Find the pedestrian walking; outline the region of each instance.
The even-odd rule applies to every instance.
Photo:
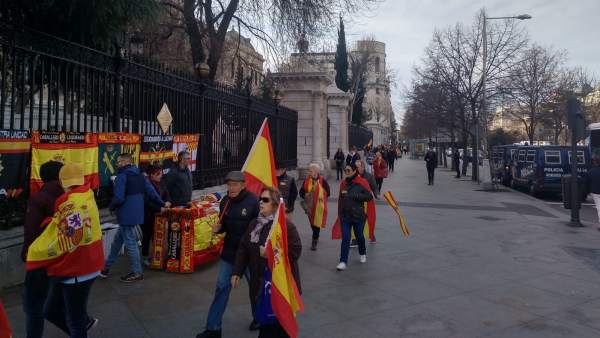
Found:
[[[148,267],[150,263],[149,251],[154,232],[154,223],[155,215],[163,211],[163,209],[160,204],[158,204],[145,193],[144,202],[144,222],[142,228],[142,261],[144,265]],[[162,179],[163,176],[161,167],[155,165],[151,165],[145,170],[152,187],[164,202],[170,199],[168,193],[165,183]],[[169,207],[171,203],[165,202],[165,207]]]
[[[454,148],[453,151],[453,166],[456,172],[456,178],[460,178],[461,177],[460,164],[460,154],[458,150],[458,148]]]
[[[376,199],[379,199],[379,197],[377,185],[374,175],[366,171],[364,161],[359,159],[356,163],[357,170],[360,176],[365,179],[368,183]]]
[[[330,195],[330,187],[327,181],[320,173],[320,165],[313,163],[309,165],[309,175],[304,182],[299,193],[300,197],[304,200],[300,203],[309,219],[309,222],[311,226],[312,232],[311,250],[316,251],[320,234],[321,226],[317,224],[314,224],[314,214],[318,206],[314,204],[314,199],[315,187],[319,184],[321,188],[325,190],[325,198],[323,203],[327,203],[327,199]]]
[[[336,268],[339,272],[347,268],[351,235],[351,230],[353,230],[357,240],[360,259],[360,263],[366,263],[366,247],[364,235],[364,229],[366,218],[364,203],[373,199],[373,195],[369,190],[369,185],[363,178],[359,176],[356,165],[349,164],[345,167],[344,171],[346,178],[340,183],[340,192],[338,204],[338,215],[341,225],[342,238],[340,252],[340,261]]]
[[[296,198],[297,200],[298,192],[295,178],[287,175],[285,166],[280,168],[277,168],[277,173],[278,188],[284,200],[285,204],[286,215],[290,220],[290,216],[293,214]]]
[[[227,174],[225,181],[227,185],[227,195],[220,201],[220,222],[213,226],[213,233],[225,233],[224,242],[214,296],[208,313],[205,330],[195,338],[220,338],[222,330],[222,321],[227,305],[232,286],[231,281],[236,256],[241,240],[248,229],[251,222],[259,216],[259,204],[257,196],[246,190],[244,174],[240,171],[232,171]],[[255,313],[253,302],[251,311],[253,319],[250,325],[249,330],[258,330],[259,325],[255,319]],[[250,274],[245,270],[245,277],[250,283]]]
[[[260,212],[257,218],[252,221],[240,243],[237,253],[230,285],[235,288],[246,271],[250,271],[250,284],[249,288],[250,298],[254,308],[258,307],[264,282],[264,274],[267,267],[267,259],[265,253],[265,249],[269,234],[274,221],[275,214],[279,206],[280,193],[272,188],[266,188],[261,192],[260,201]],[[300,275],[298,262],[302,249],[301,239],[294,224],[289,219],[286,223],[287,233],[288,257],[293,275],[299,292],[301,293]],[[287,334],[276,319],[274,323],[260,323],[259,338],[288,338]]]
[[[600,231],[600,158],[594,157],[592,160],[593,167],[588,171],[587,176],[587,183],[588,189],[591,193],[594,201],[598,217],[597,229]]]
[[[394,172],[394,166],[396,159],[396,151],[391,147],[390,146],[387,150],[387,153],[388,171]]]
[[[356,146],[352,146],[350,151],[346,157],[346,164],[354,164],[356,161],[357,160],[361,158],[357,151],[357,150]]]
[[[388,166],[381,153],[377,151],[375,160],[373,162],[373,172],[377,186],[377,192],[378,196],[381,192],[381,189],[383,181],[388,175]]]
[[[45,226],[44,220],[53,216],[55,202],[64,192],[59,180],[59,172],[63,165],[61,162],[53,161],[48,161],[40,166],[40,176],[44,184],[39,191],[31,196],[27,204],[27,211],[25,216],[24,231],[24,238],[22,250],[22,257],[24,263],[27,259],[27,254],[29,247],[42,233]],[[26,335],[28,338],[43,337],[44,323],[44,305],[47,299],[50,280],[48,276],[45,268],[41,268],[26,271],[23,292],[23,308],[26,315]],[[59,322],[61,330],[68,334],[68,329],[66,325],[66,321]]]
[[[375,160],[376,154],[375,156],[375,151],[369,148],[365,149],[365,158],[367,166],[366,167],[367,172],[372,173],[373,173],[373,161]]]
[[[189,166],[189,162],[191,159],[191,154],[187,151],[181,151],[178,155],[178,160],[175,166],[174,165],[164,177],[168,191],[169,201],[173,207],[189,207],[191,200],[193,187],[192,182],[192,175]]]
[[[99,214],[93,192],[84,181],[83,167],[77,164],[66,164],[59,170],[59,179],[64,192],[56,201],[55,212],[38,238],[28,247],[26,267],[27,271],[45,268],[50,279],[50,287],[44,310],[45,318],[67,333],[71,338],[85,338],[89,329],[98,322],[88,316],[87,307],[89,297],[93,283],[99,274],[104,262]]]
[[[426,162],[426,166],[428,177],[428,185],[433,185],[434,183],[434,173],[435,169],[437,166],[437,155],[430,147],[424,157],[424,161]]]
[[[162,208],[170,206],[170,204],[164,202],[152,185],[143,175],[140,171],[133,163],[132,155],[128,153],[121,153],[117,159],[118,173],[114,182],[113,197],[109,207],[112,212],[116,212],[119,226],[111,247],[110,253],[106,261],[104,268],[101,273],[101,278],[107,278],[111,267],[116,260],[124,244],[133,271],[121,277],[120,281],[128,283],[135,282],[143,280],[143,272],[138,245],[138,239],[136,233],[136,227],[144,224],[144,202],[145,196],[154,203]]]
[[[343,172],[345,156],[341,148],[339,148],[334,156],[334,158],[336,166],[336,178],[338,181],[343,178]]]

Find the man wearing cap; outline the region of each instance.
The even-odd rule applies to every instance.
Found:
[[[205,331],[195,337],[200,338],[221,338],[222,320],[231,290],[231,277],[234,263],[239,244],[251,221],[259,215],[259,205],[257,196],[245,189],[245,177],[241,171],[232,171],[226,175],[227,195],[220,201],[220,222],[213,226],[213,233],[225,233],[224,244],[220,262],[220,266],[214,298],[209,310]],[[257,323],[254,319],[250,326],[251,331],[259,328]],[[247,273],[246,277],[249,282],[249,277]],[[252,313],[254,318],[254,309]]]

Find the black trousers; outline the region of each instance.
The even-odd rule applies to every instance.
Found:
[[[456,177],[459,178],[461,177],[460,165],[460,161],[456,162],[455,163]]]
[[[383,180],[383,178],[375,178],[376,183],[378,188],[378,193],[381,193],[382,184]]]
[[[395,160],[389,160],[388,162],[388,166],[389,170],[393,172],[394,170],[394,166]]]
[[[336,176],[337,180],[339,180],[343,178],[343,170],[344,166],[341,164],[340,164],[336,166]]]
[[[428,179],[429,184],[433,184],[434,182],[434,175],[435,167],[427,167]]]
[[[313,233],[312,238],[315,239],[319,239],[320,233],[321,228],[317,226],[311,225],[312,231]]]

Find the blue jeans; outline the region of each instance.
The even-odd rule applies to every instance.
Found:
[[[60,328],[72,338],[87,338],[87,326],[90,320],[87,310],[88,299],[94,279],[74,284],[64,284],[55,278],[51,283],[50,291],[48,295],[48,299],[44,311],[46,319]],[[65,321],[68,329],[63,328]]]
[[[126,252],[130,260],[131,266],[133,272],[139,274],[143,273],[137,239],[135,234],[134,225],[120,225],[112,244],[110,253],[105,263],[105,269],[108,271],[117,258],[122,246],[125,245]]]
[[[349,250],[351,238],[351,231],[353,228],[357,241],[360,255],[366,255],[366,247],[365,242],[364,233],[363,233],[366,220],[359,220],[361,221],[354,222],[342,221],[341,223],[342,237],[340,258],[340,262],[348,263]]]
[[[213,331],[220,331],[222,327],[222,320],[228,301],[230,293],[232,288],[231,283],[231,278],[233,267],[234,265],[222,259],[220,261],[220,267],[216,286],[215,295],[207,317],[206,330]],[[249,284],[249,271],[246,269],[245,276]],[[251,308],[253,319],[255,312],[251,301],[252,310]]]

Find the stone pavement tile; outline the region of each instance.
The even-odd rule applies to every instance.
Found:
[[[535,288],[521,283],[511,282],[480,290],[473,293],[495,304],[509,306],[516,309],[530,312],[541,316],[549,314],[572,307],[583,302],[579,300],[567,297],[560,294]]]
[[[369,314],[375,312],[393,309],[400,309],[409,304],[400,298],[361,283],[350,281],[349,285],[341,287],[333,287],[329,288],[325,287],[315,290],[309,293],[304,292],[304,297],[308,297],[313,299],[328,310],[342,315],[347,319],[358,318]],[[351,272],[348,270],[341,273],[347,274]]]
[[[600,337],[600,332],[590,328],[582,326],[572,322],[563,322],[552,319],[544,318],[540,318],[506,329],[488,336],[490,338],[514,338],[512,337],[526,338],[596,338]]]
[[[404,307],[399,310],[391,310],[374,313],[354,321],[358,325],[365,330],[368,330],[369,334],[363,337],[379,336],[383,337],[422,338],[459,338],[468,337],[462,329],[451,320],[445,316],[434,313],[431,309],[422,305]]]
[[[597,283],[592,283],[564,275],[552,273],[536,279],[531,279],[522,283],[542,290],[551,291],[567,297],[582,301],[588,301],[598,299],[600,299],[600,285]]]
[[[577,323],[581,325],[593,328],[600,331],[600,300],[595,300],[582,304],[578,305],[574,307],[563,310],[548,316],[550,318],[560,321],[568,323]]]
[[[302,331],[307,330],[313,330],[320,326],[331,324],[337,324],[341,326],[349,320],[342,313],[344,312],[333,311],[324,304],[321,298],[313,296],[311,291],[311,295],[304,294],[302,298],[304,306],[304,313],[297,314],[298,324]],[[322,288],[329,288],[333,286],[322,286]]]
[[[429,302],[424,305],[432,310],[433,313],[445,316],[451,320],[462,332],[467,332],[466,337],[474,337],[479,335],[483,335],[514,326],[539,317],[529,312],[520,310],[503,305],[490,302],[472,293],[468,293]]]
[[[92,337],[137,337],[141,338],[150,336],[150,332],[145,329],[136,314],[140,309],[131,307],[121,301],[113,300],[96,306],[92,300],[88,306],[88,313],[92,316],[100,319],[98,326],[94,328]]]
[[[469,291],[473,291],[486,288],[500,284],[507,283],[507,280],[502,277],[506,275],[506,272],[489,268],[485,270],[479,268],[485,265],[463,265],[458,265],[440,268],[418,273],[417,275],[424,277],[466,292]]]
[[[451,297],[463,293],[464,291],[449,286],[436,281],[427,279],[413,274],[400,273],[389,278],[377,279],[366,282],[367,286],[376,288],[383,292],[397,296],[411,304],[416,304]]]
[[[381,335],[360,325],[350,321],[340,323],[328,324],[313,328],[305,329],[301,327],[299,330],[299,338],[313,338],[317,337],[328,338],[363,338],[367,337],[371,338],[386,338],[392,336]]]

